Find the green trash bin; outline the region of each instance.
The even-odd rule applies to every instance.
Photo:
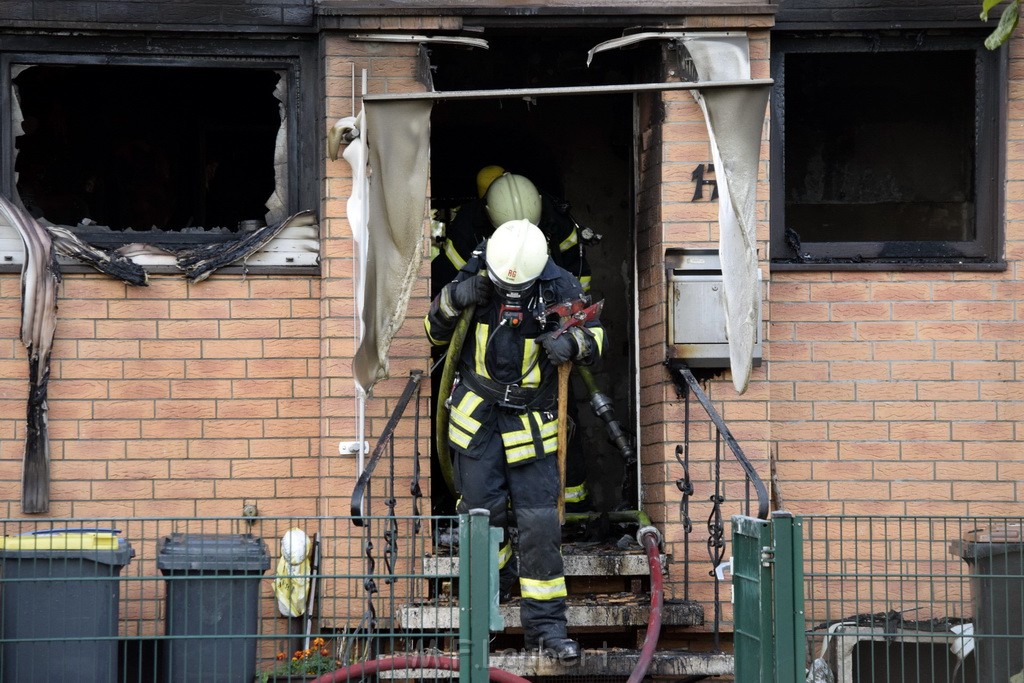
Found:
[[[164,683],[250,683],[255,677],[261,576],[270,567],[270,556],[266,543],[250,534],[232,534],[222,535],[173,533],[160,539],[156,566],[166,578],[165,632],[168,637],[163,644],[161,669]]]
[[[113,530],[58,530],[0,538],[1,589],[0,626],[3,641],[0,650],[2,680],[11,682],[62,681],[114,683],[119,680],[118,656],[120,573],[135,554],[130,544]]]
[[[1007,524],[965,533],[962,540],[952,542],[951,551],[966,561],[971,571],[971,589],[973,609],[976,667],[979,681],[1006,682],[1024,670],[1024,531],[1020,524]]]

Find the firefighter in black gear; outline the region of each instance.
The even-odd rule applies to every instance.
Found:
[[[539,227],[547,242],[549,254],[556,265],[568,271],[579,280],[585,293],[590,293],[591,271],[585,256],[580,227],[570,215],[568,203],[542,192],[525,176],[506,172],[501,166],[486,166],[478,172],[476,181],[479,200],[467,202],[458,209],[453,220],[446,227],[443,247],[432,263],[433,297],[438,294],[441,287],[452,281],[472,256],[473,250],[500,225],[508,221],[525,219]],[[571,396],[569,414],[571,429],[567,455],[567,468],[565,494],[566,510],[570,512],[582,511],[590,507],[583,443],[575,400]]]
[[[538,228],[524,219],[504,223],[433,300],[424,324],[432,344],[446,346],[465,307],[475,306],[458,363],[458,371],[449,401],[450,417],[448,436],[453,456],[454,479],[461,513],[477,507],[490,510],[490,524],[505,531],[499,558],[503,579],[511,574],[513,555],[517,555],[522,617],[526,646],[567,661],[579,658],[579,645],[566,634],[566,589],[561,552],[561,531],[557,506],[560,478],[557,466],[557,365],[566,362],[590,364],[600,356],[604,332],[597,319],[554,335],[560,321],[550,319],[544,311],[556,304],[578,300],[584,296],[580,282],[548,257],[546,240]],[[508,527],[518,526],[517,554],[512,552]]]

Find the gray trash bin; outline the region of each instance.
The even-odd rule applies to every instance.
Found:
[[[2,606],[0,610],[0,631],[4,640],[0,653],[2,681],[62,681],[115,683],[119,679],[118,656],[120,572],[134,554],[130,544],[109,531],[70,530],[0,538],[0,565],[2,569]]]
[[[161,669],[164,683],[250,683],[255,676],[261,575],[270,567],[270,554],[264,541],[249,534],[218,535],[173,533],[159,540],[157,567],[166,578],[165,633],[170,637],[163,642]]]
[[[972,531],[965,534],[963,539],[952,543],[951,552],[959,556],[968,563],[971,573],[971,588],[974,618],[975,653],[978,676],[981,681],[1004,682],[1024,670],[1024,534],[1020,525],[1014,524]]]

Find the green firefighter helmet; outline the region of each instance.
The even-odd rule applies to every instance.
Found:
[[[496,228],[510,221],[525,220],[536,226],[540,221],[542,208],[541,197],[535,185],[527,178],[519,174],[504,173],[491,183],[484,197],[486,210],[491,223]]]

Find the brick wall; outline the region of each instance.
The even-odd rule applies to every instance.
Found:
[[[263,515],[314,514],[322,486],[318,474],[320,395],[320,283],[313,277],[216,276],[194,285],[181,278],[154,276],[149,287],[133,287],[98,274],[66,276],[61,290],[49,389],[49,419],[52,455],[51,516],[97,517],[239,515],[245,501],[256,502]],[[27,362],[18,334],[20,319],[20,286],[17,274],[0,277],[0,313],[3,416],[0,420],[0,515],[17,516],[20,510]]]
[[[1020,381],[1024,353],[1022,313],[1024,236],[1019,189],[1022,185],[1021,126],[1022,121],[1021,36],[1011,43],[1008,137],[1005,272],[858,272],[774,273],[769,293],[770,418],[771,440],[777,450],[783,503],[795,512],[901,515],[979,515],[1022,514],[1020,447],[1024,389]]]

